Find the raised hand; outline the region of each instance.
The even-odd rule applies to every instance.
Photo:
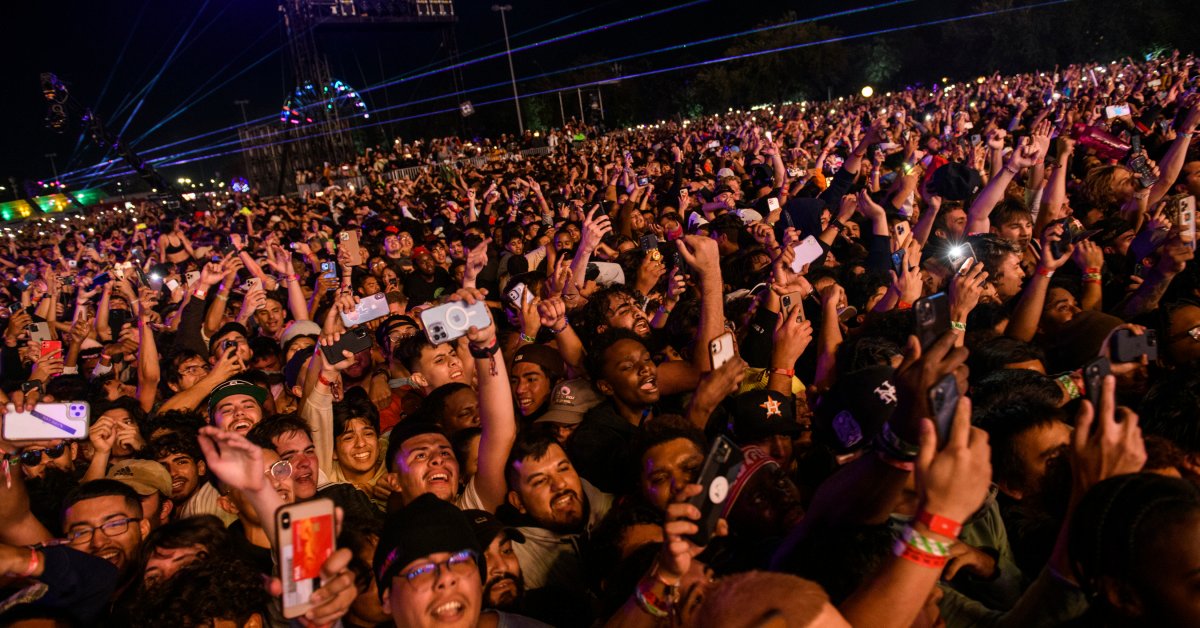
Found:
[[[948,439],[939,452],[936,429],[932,420],[925,418],[921,423],[919,451],[915,464],[915,480],[923,511],[959,522],[965,521],[981,507],[987,496],[992,477],[990,450],[987,433],[970,425],[971,406],[969,397],[962,396],[958,403]]]
[[[692,560],[705,549],[689,541],[686,537],[698,533],[699,529],[696,523],[701,517],[699,509],[689,503],[689,499],[701,493],[704,489],[701,485],[691,484],[684,487],[668,506],[663,527],[664,542],[657,560],[657,572],[664,579],[675,584],[690,571]],[[728,526],[725,519],[718,519],[714,536],[724,536],[728,534]]]
[[[977,263],[974,259],[968,259],[953,277],[948,290],[948,294],[950,303],[951,319],[955,321],[964,322],[969,314],[978,304],[983,292],[984,286],[987,282],[988,274],[981,263]]]
[[[208,470],[213,473],[227,486],[245,492],[254,492],[262,489],[266,483],[262,449],[248,440],[241,434],[223,431],[213,426],[206,426],[200,429],[198,436],[199,445],[204,455]]]
[[[471,326],[466,335],[471,345],[480,348],[489,348],[496,340],[496,328],[489,311],[489,324],[482,328]],[[483,289],[468,288],[463,287],[449,297],[449,301],[461,301],[470,306],[485,300],[487,291]]]
[[[1094,408],[1088,399],[1083,400],[1076,415],[1076,425],[1073,433],[1070,452],[1076,495],[1082,495],[1093,485],[1107,478],[1140,471],[1146,462],[1145,446],[1137,415],[1127,408],[1117,408],[1115,394],[1116,378],[1111,375],[1104,377],[1099,408]]]
[[[612,225],[610,217],[606,214],[596,215],[599,209],[598,205],[589,211],[584,220],[580,247],[590,253],[594,252],[606,235],[612,231]]]

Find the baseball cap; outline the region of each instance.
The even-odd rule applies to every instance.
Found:
[[[869,444],[895,409],[897,400],[897,389],[893,382],[894,369],[886,364],[867,367],[841,376],[835,386],[819,398],[813,418],[813,428],[814,436],[838,454],[850,453],[861,449]]]
[[[506,526],[494,515],[488,511],[476,509],[468,509],[463,511],[468,518],[474,530],[477,541],[481,547],[486,549],[496,537],[502,532],[506,534],[509,540],[525,543],[525,535],[516,528]]]
[[[483,552],[468,516],[456,506],[430,493],[426,493],[418,497],[406,506],[389,514],[385,521],[375,553],[372,565],[381,599],[384,591],[390,590],[390,581],[401,569],[414,560],[440,552],[456,553],[465,550],[473,550],[478,556],[478,566],[481,579],[485,578],[487,572]]]
[[[210,395],[208,409],[210,416],[221,400],[229,396],[241,394],[253,397],[260,406],[265,402],[267,393],[264,389],[249,381],[241,379],[230,379],[216,386]]]
[[[716,176],[719,179],[736,176],[732,169],[727,167],[723,167],[717,171]]]
[[[577,378],[561,382],[553,391],[551,402],[546,412],[533,423],[551,422],[572,425],[579,424],[588,410],[598,405],[603,401],[587,379]]]
[[[172,490],[172,478],[164,466],[156,461],[136,459],[128,459],[117,462],[108,471],[105,477],[119,481],[131,487],[141,496],[147,496],[157,492],[166,497],[170,497]]]
[[[756,441],[760,441],[775,435],[784,435],[794,438],[800,435],[801,431],[799,424],[795,421],[794,402],[789,396],[775,390],[759,389],[740,394],[729,399],[726,403],[729,416],[726,425],[726,430],[737,444],[742,445]]]
[[[296,338],[303,336],[319,336],[321,331],[320,325],[310,320],[296,320],[287,325],[281,335],[280,343],[285,352],[290,342]]]
[[[285,365],[283,370],[284,382],[289,389],[297,385],[299,376],[314,354],[306,351],[297,351]]]
[[[531,344],[520,347],[513,358],[513,365],[521,363],[531,363],[540,367],[552,384],[562,378],[564,373],[563,361],[558,351],[545,345],[535,344]]]

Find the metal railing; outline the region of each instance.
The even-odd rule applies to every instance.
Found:
[[[495,162],[513,159],[517,157],[524,158],[547,155],[552,152],[552,147],[546,146],[521,150],[515,154],[507,153],[480,156],[449,161],[438,164],[427,164],[397,169],[382,173],[381,177],[388,181],[396,181],[417,176],[423,172],[429,172],[434,168],[452,164],[462,166],[480,167],[490,162]],[[360,175],[351,177],[346,177],[333,180],[330,185],[341,187],[348,187],[352,186],[357,189],[369,186],[369,177]],[[299,194],[312,193],[320,190],[324,187],[317,183],[306,183],[297,186]]]

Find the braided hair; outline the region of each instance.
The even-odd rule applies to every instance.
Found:
[[[1130,474],[1107,479],[1093,486],[1081,501],[1070,524],[1069,555],[1078,582],[1092,601],[1093,609],[1103,616],[1109,611],[1128,615],[1127,610],[1114,608],[1101,589],[1106,582],[1128,588],[1140,595],[1147,590],[1139,579],[1148,561],[1170,559],[1165,556],[1149,557],[1147,547],[1163,534],[1164,529],[1200,512],[1200,488],[1185,480],[1153,474]]]

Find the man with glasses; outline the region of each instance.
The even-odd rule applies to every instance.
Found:
[[[99,479],[84,484],[70,493],[64,501],[62,520],[62,525],[67,543],[78,550],[106,560],[117,567],[122,583],[128,576],[141,544],[150,531],[150,522],[143,518],[141,501],[136,491],[124,483],[109,479]]]
[[[390,613],[396,626],[412,628],[446,625],[473,627],[485,625],[524,628],[534,628],[546,625],[532,619],[495,610],[483,611],[483,585],[487,570],[484,555],[467,515],[451,504],[427,492],[389,516],[376,549],[373,567],[384,610]]]
[[[261,518],[249,498],[241,491],[224,484],[214,475],[209,476],[221,495],[218,502],[222,509],[238,518],[229,528],[230,548],[235,556],[241,557],[269,577],[274,571],[270,540],[263,526],[275,525],[271,517]],[[293,481],[294,467],[271,449],[263,449],[262,453],[265,476],[284,504],[295,503],[295,494]]]
[[[78,453],[78,447],[77,442],[59,439],[40,441],[34,441],[23,447],[17,459],[26,478],[42,478],[47,467],[52,467],[72,475],[74,471],[74,461]]]

